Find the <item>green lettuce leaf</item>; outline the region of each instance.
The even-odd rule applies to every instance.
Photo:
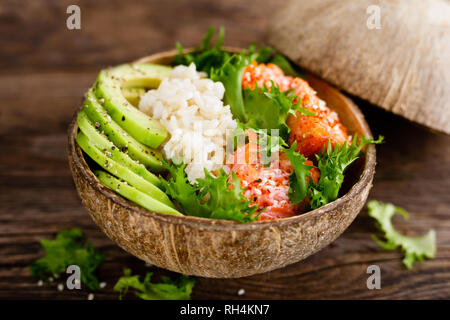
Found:
[[[114,291],[121,293],[119,296],[120,301],[126,293],[131,289],[134,289],[135,295],[144,300],[190,300],[191,293],[195,284],[195,280],[183,275],[175,280],[171,280],[169,277],[161,276],[162,283],[154,283],[150,282],[153,273],[149,272],[146,275],[142,283],[140,280],[138,275],[132,275],[131,269],[125,268],[124,270],[124,274],[114,286]]]
[[[401,214],[406,219],[410,218],[408,212],[403,209],[388,203],[384,203],[373,200],[368,203],[368,214],[377,221],[378,226],[383,233],[384,240],[379,239],[377,236],[373,235],[373,239],[385,250],[393,250],[400,247],[405,254],[403,262],[407,269],[411,269],[414,262],[419,261],[419,262],[424,261],[425,258],[434,258],[436,253],[436,236],[434,230],[430,230],[426,235],[419,237],[411,237],[405,236],[397,232],[392,224],[391,218],[397,213]]]
[[[163,166],[169,171],[170,179],[161,179],[162,186],[165,191],[172,199],[176,200],[186,214],[201,217],[208,217],[210,213],[206,207],[201,203],[201,199],[198,195],[199,188],[195,185],[191,185],[188,180],[185,170],[186,165],[184,164],[177,165],[168,163],[163,160]]]
[[[173,164],[163,163],[170,173],[170,177],[167,181],[163,181],[163,187],[168,195],[179,203],[183,210],[188,215],[217,219],[232,220],[244,223],[256,221],[259,215],[256,214],[257,206],[250,206],[250,203],[243,194],[244,189],[241,187],[239,178],[232,172],[232,182],[228,181],[229,175],[222,169],[218,177],[214,177],[205,169],[205,179],[198,179],[192,186],[189,182],[185,173],[185,163],[178,166]]]
[[[194,49],[194,51],[190,53],[184,53],[184,49],[180,43],[177,44],[178,53],[173,62],[172,65],[189,65],[193,62],[196,66],[197,71],[201,71],[206,72],[210,77],[211,70],[220,68],[229,58],[230,54],[221,49],[225,33],[224,28],[220,28],[216,43],[214,45],[211,41],[215,31],[215,27],[210,27],[200,46]]]
[[[210,27],[202,41],[201,45],[197,47],[191,52],[185,53],[181,44],[177,42],[176,46],[178,53],[172,63],[173,66],[180,65],[189,65],[193,62],[196,66],[197,70],[205,72],[210,76],[213,69],[220,69],[230,58],[233,55],[222,49],[225,33],[225,28],[220,28],[215,45],[212,41],[215,31],[215,27]],[[255,60],[260,63],[265,63],[271,61],[273,54],[273,49],[268,47],[260,46],[257,48],[255,44],[251,44],[247,51],[240,53],[244,56],[248,58],[250,62]]]
[[[273,56],[273,57],[270,61],[270,63],[272,63],[278,66],[284,73],[286,75],[294,77],[301,77],[300,73],[295,69],[292,65],[284,56],[280,54],[277,54]]]
[[[369,144],[378,144],[382,143],[384,138],[381,136],[376,140],[363,137],[359,140],[356,134],[349,146],[346,141],[342,146],[335,144],[333,148],[329,140],[327,147],[324,147],[321,153],[317,155],[317,166],[321,174],[317,185],[312,185],[309,195],[310,197],[310,205],[313,210],[337,199],[341,186],[344,180],[344,172],[349,165],[359,158],[362,148]]]
[[[94,250],[93,245],[88,241],[86,245],[82,240],[83,234],[81,230],[74,228],[70,230],[63,230],[59,232],[54,240],[48,240],[44,239],[40,241],[45,251],[45,256],[39,259],[30,266],[31,272],[34,276],[38,277],[43,280],[47,280],[51,277],[57,276],[66,271],[67,267],[71,265],[79,265],[81,273],[81,282],[89,289],[94,291],[100,289],[99,282],[95,274],[96,269],[104,259],[104,255],[100,252]]]
[[[209,199],[202,205],[207,208],[210,213],[210,218],[232,220],[244,223],[255,221],[259,218],[255,213],[258,207],[254,206],[250,206],[250,202],[248,200],[243,194],[244,189],[241,186],[240,180],[233,171],[232,174],[232,183],[228,182],[229,175],[222,169],[220,175],[216,178],[209,174],[205,168],[205,179],[197,179],[200,196]]]
[[[289,196],[292,203],[298,203],[303,201],[308,194],[309,187],[311,178],[309,170],[313,168],[313,166],[307,165],[305,163],[307,160],[303,155],[295,151],[297,144],[295,140],[290,148],[283,148],[284,152],[289,159],[294,170],[294,171],[289,178],[290,183]]]
[[[273,56],[274,51],[272,48],[263,46],[258,46],[254,43],[252,43],[249,47],[246,53],[254,59],[251,61],[255,61],[258,63],[267,63],[271,61]]]
[[[266,85],[263,88],[257,87],[253,90],[248,89],[244,91],[244,112],[248,121],[244,122],[246,126],[255,129],[279,129],[279,137],[280,135],[285,141],[289,132],[289,128],[286,123],[287,117],[292,113],[295,117],[299,111],[302,115],[314,115],[314,113],[302,108],[300,102],[293,104],[293,102],[297,97],[292,90],[282,92],[273,82],[269,93],[269,89]]]
[[[242,77],[245,67],[251,64],[252,58],[245,53],[235,54],[228,58],[220,68],[212,69],[211,71],[210,78],[214,81],[221,81],[225,88],[224,101],[224,105],[230,105],[230,109],[234,117],[238,120],[245,123],[247,119],[244,109],[244,105],[242,87]]]
[[[286,75],[294,77],[301,77],[301,75],[284,56],[277,52],[273,48],[269,47],[261,46],[257,47],[255,44],[251,44],[248,50],[249,55],[255,54],[255,59],[257,63],[266,63],[264,64],[271,63],[277,65],[284,73]]]

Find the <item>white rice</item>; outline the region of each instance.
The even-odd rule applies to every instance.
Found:
[[[163,151],[165,156],[177,164],[182,162],[186,163],[186,173],[191,184],[198,178],[204,178],[204,168],[216,176],[221,168],[225,168],[226,136],[236,129],[237,123],[233,118],[229,106],[224,106],[222,101],[225,90],[223,84],[206,78],[206,74],[197,71],[193,62],[189,67],[183,66],[177,66],[172,71],[169,78],[163,79],[158,89],[149,91],[141,97],[139,109],[160,122],[168,131],[171,137],[163,144]]]

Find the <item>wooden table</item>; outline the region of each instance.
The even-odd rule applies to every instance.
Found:
[[[96,294],[96,299],[117,299],[117,294],[111,289],[125,267],[131,267],[135,273],[143,274],[147,271],[172,275],[167,271],[149,267],[111,242],[93,223],[78,198],[68,167],[66,149],[66,127],[83,94],[94,80],[97,72],[105,66],[133,60],[150,53],[172,48],[177,39],[187,46],[198,44],[209,25],[225,25],[227,31],[226,44],[245,47],[255,40],[264,43],[264,33],[268,19],[281,2],[277,0],[262,2],[257,0],[197,1],[188,0],[166,1],[130,1],[122,2],[77,0],[25,1],[3,0],[0,5],[0,101],[0,299],[87,299],[87,291],[56,291],[56,283],[37,287],[37,280],[30,275],[29,265],[43,254],[39,244],[40,238],[51,238],[62,228],[80,227],[97,248],[104,252],[107,258],[98,271],[100,279],[107,282],[106,288]],[[433,227],[437,232],[437,255],[435,259],[416,264],[410,272],[402,266],[399,251],[383,251],[369,237],[376,229],[364,210],[348,230],[330,246],[304,261],[273,272],[246,278],[228,280],[198,279],[192,299],[234,299],[241,298],[264,299],[402,299],[450,298],[450,137],[436,134],[357,100],[375,133],[386,136],[386,143],[379,147],[377,172],[370,198],[392,202],[409,210],[412,218],[405,223],[397,216],[395,220],[398,229],[407,234],[421,234]],[[82,29],[70,31],[66,28],[66,9],[69,4],[77,4],[81,7]],[[373,264],[381,266],[382,290],[367,290],[367,267]],[[245,296],[236,295],[239,288],[245,288]]]

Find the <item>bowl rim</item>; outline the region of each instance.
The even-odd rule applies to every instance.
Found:
[[[115,204],[119,205],[140,215],[176,225],[183,225],[202,229],[230,231],[236,230],[245,231],[252,231],[290,225],[295,225],[315,218],[325,213],[333,211],[343,207],[359,194],[360,194],[367,185],[371,183],[374,175],[376,162],[376,153],[375,146],[372,144],[367,147],[365,153],[363,170],[357,182],[352,186],[348,192],[334,201],[314,210],[295,216],[270,220],[257,221],[248,223],[241,223],[234,221],[205,218],[185,215],[179,216],[154,212],[148,210],[123,197],[101,183],[90,169],[83,156],[82,152],[75,139],[78,131],[77,120],[77,114],[83,108],[83,103],[76,110],[68,129],[68,144],[69,162],[75,166],[83,179],[87,180],[90,186],[98,191]],[[372,138],[372,134],[363,114],[353,101],[338,90],[323,80],[317,78],[306,71],[302,70],[307,76],[326,83],[330,90],[346,103],[351,111],[357,119],[366,136]],[[153,54],[136,60],[130,63],[141,63],[144,61],[173,57],[177,52],[177,50],[170,50]],[[224,47],[225,50],[232,52],[238,52],[244,50],[232,47]],[[185,50],[188,51],[193,50],[190,48]]]

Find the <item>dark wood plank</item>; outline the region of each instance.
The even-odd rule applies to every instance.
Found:
[[[185,0],[174,0],[170,1],[160,0],[151,1],[137,0],[121,1],[99,0],[94,1],[84,0],[48,0],[44,2],[29,0],[18,1],[12,0],[4,0],[0,5],[0,33],[3,39],[8,39],[8,46],[2,46],[0,53],[0,72],[7,73],[12,70],[63,70],[85,68],[97,68],[132,60],[148,54],[173,48],[176,41],[180,41],[187,46],[198,45],[209,26],[226,26],[228,44],[233,45],[247,45],[254,41],[262,42],[265,38],[265,29],[269,17],[284,1],[271,0],[262,2],[255,0],[244,1],[236,0],[219,1],[199,0],[195,1]],[[72,4],[80,5],[81,13],[81,30],[67,30],[66,25],[66,8]]]
[[[160,50],[172,47],[175,40],[181,40],[188,45],[196,45],[209,25],[226,25],[230,45],[247,45],[254,40],[264,41],[264,29],[267,17],[281,2],[272,0],[263,5],[258,1],[130,1],[46,1],[5,1],[0,4],[0,34],[7,42],[0,50],[0,98],[2,102],[0,117],[0,299],[87,299],[87,291],[56,291],[57,282],[39,287],[29,271],[29,265],[43,254],[38,240],[51,237],[62,228],[80,227],[96,247],[104,252],[107,258],[99,271],[100,280],[108,282],[106,288],[95,295],[99,299],[117,299],[112,287],[126,266],[141,274],[151,270],[159,274],[174,275],[168,271],[150,267],[122,250],[101,233],[82,206],[71,179],[66,156],[66,127],[85,90],[93,81],[98,70],[106,65],[123,62]],[[438,250],[436,259],[416,264],[410,272],[402,266],[400,252],[382,250],[369,237],[375,230],[372,221],[364,210],[347,231],[333,244],[304,261],[266,274],[238,279],[198,279],[193,295],[193,299],[285,299],[345,298],[352,299],[408,299],[450,298],[450,137],[436,134],[358,100],[375,134],[384,134],[387,142],[378,148],[378,164],[371,198],[394,203],[409,210],[412,218],[407,222],[395,217],[396,227],[406,234],[421,234],[433,227],[437,232]],[[79,33],[65,29],[65,9],[68,3],[79,3],[82,8],[83,30]],[[382,272],[382,290],[368,290],[366,268],[372,264],[380,265]],[[167,19],[170,14],[181,11],[185,14],[177,20]],[[237,291],[243,287],[246,291],[245,296],[238,296]]]
[[[225,26],[227,34],[227,45],[247,47],[253,41],[264,42],[267,17],[281,2],[273,0],[266,2],[263,6],[258,0],[244,1],[237,0],[223,1],[211,1],[207,0],[193,1],[184,0],[170,1],[146,1],[134,0],[123,2],[119,1],[99,0],[94,2],[87,0],[51,0],[43,2],[5,0],[0,3],[0,37],[8,42],[0,48],[0,82],[3,88],[0,92],[0,100],[2,100],[0,133],[15,131],[37,132],[42,133],[61,132],[67,123],[63,122],[81,100],[81,96],[93,82],[99,69],[107,66],[131,61],[155,52],[174,48],[176,41],[180,41],[186,46],[197,46],[210,26]],[[66,7],[71,4],[78,4],[81,10],[81,30],[67,30],[66,25]],[[40,122],[46,123],[44,128]]]

